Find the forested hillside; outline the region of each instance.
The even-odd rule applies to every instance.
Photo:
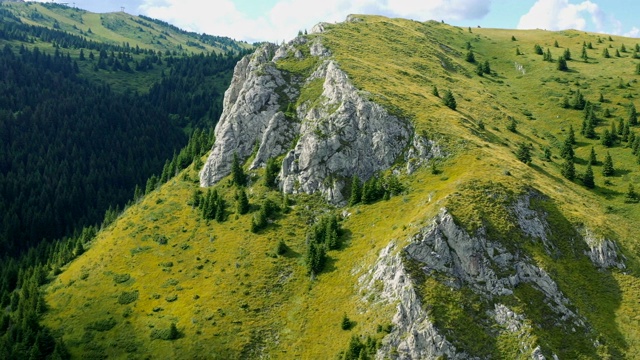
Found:
[[[124,207],[161,184],[210,148],[213,138],[211,130],[220,116],[224,91],[228,88],[235,62],[252,47],[226,38],[186,32],[160,21],[123,14],[96,14],[56,4],[2,3],[0,7],[0,214],[0,307],[5,310],[0,313],[0,358],[66,358],[66,350],[49,330],[39,325],[39,318],[47,309],[38,287],[46,282],[49,267],[59,268],[82,253],[82,244],[92,238],[100,227],[109,224]],[[136,36],[129,32],[134,24],[138,28]]]

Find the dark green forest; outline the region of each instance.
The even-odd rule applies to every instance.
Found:
[[[84,252],[84,245],[94,237],[99,227],[109,225],[126,205],[162,183],[210,149],[213,142],[212,130],[221,112],[223,94],[229,84],[235,64],[244,53],[231,51],[224,55],[205,53],[188,55],[131,47],[128,43],[116,44],[95,42],[60,30],[24,24],[7,10],[0,8],[0,215],[0,306],[0,359],[63,359],[68,357],[63,344],[50,331],[39,324],[39,317],[47,310],[39,288],[51,276],[60,272],[60,268]],[[112,74],[130,74],[132,84],[136,82],[135,76],[156,69],[158,79],[147,91],[132,91],[140,86],[109,85]],[[202,34],[203,41],[225,40]],[[240,49],[231,42],[228,49]]]

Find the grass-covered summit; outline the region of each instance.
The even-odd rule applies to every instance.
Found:
[[[322,24],[323,30],[280,48],[291,53],[270,64],[273,53],[256,72],[277,68],[286,80],[310,78],[319,58],[308,50],[316,41],[329,51],[323,55],[338,65],[362,97],[381,105],[388,113],[411,124],[415,136],[432,141],[442,149],[440,155],[409,173],[403,155],[387,170],[367,179],[346,179],[350,205],[336,208],[317,195],[281,193],[274,177],[284,157],[273,157],[264,168],[248,169],[259,149],[242,165],[237,156],[228,159],[232,173],[208,189],[199,188],[200,160],[132,205],[88,243],[86,252],[67,266],[45,286],[48,308],[43,322],[62,338],[74,357],[86,357],[283,358],[435,358],[439,356],[502,359],[529,358],[534,354],[564,358],[633,358],[640,350],[638,242],[634,234],[638,223],[638,124],[633,112],[638,98],[638,46],[634,39],[573,31],[557,32],[459,28],[441,23],[358,15],[341,24]],[[287,97],[289,103],[277,104],[286,121],[310,125],[295,116],[303,104],[320,104],[326,84],[300,80]]]

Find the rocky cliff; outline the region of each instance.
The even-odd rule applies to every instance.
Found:
[[[237,64],[231,85],[225,94],[223,114],[215,130],[216,142],[200,175],[201,187],[211,186],[230,173],[234,153],[242,162],[253,156],[248,168],[253,169],[263,166],[269,158],[282,157],[279,178],[279,188],[286,193],[308,193],[321,192],[331,203],[344,204],[346,195],[345,186],[353,175],[365,180],[380,171],[390,168],[398,159],[405,160],[409,172],[433,156],[442,156],[442,151],[434,142],[415,134],[411,123],[390,113],[383,107],[368,99],[368,93],[357,90],[318,38],[299,37],[289,43],[281,46],[265,45]],[[299,67],[311,64],[302,72],[294,70]]]
[[[518,340],[519,358],[536,359],[557,359],[558,355],[541,345],[532,326],[536,322],[509,307],[518,305],[513,300],[516,289],[526,286],[541,297],[543,307],[554,326],[587,337],[586,342],[595,348],[600,345],[591,332],[588,320],[577,312],[575,306],[560,289],[557,283],[523,247],[509,248],[490,236],[482,227],[473,236],[457,223],[444,207],[439,214],[408,240],[408,244],[401,249],[395,240],[381,251],[374,267],[359,280],[366,292],[383,283],[380,299],[385,302],[396,305],[397,310],[393,320],[393,331],[385,337],[383,345],[377,354],[377,359],[433,359],[443,357],[451,359],[480,359],[488,356],[477,357],[460,350],[454,344],[460,335],[455,330],[435,326],[435,317],[443,317],[433,307],[438,306],[424,297],[426,278],[432,278],[452,291],[468,289],[477,297],[475,301],[484,304],[480,310],[476,309],[476,319],[470,319],[495,337],[510,336]],[[549,237],[553,231],[544,214],[532,208],[529,198],[538,194],[520,196],[509,209],[513,217],[518,219],[518,231],[549,252],[559,251]],[[591,259],[593,268],[616,267],[621,269],[625,267],[614,241],[603,239],[596,241],[588,231],[579,247],[589,250],[582,255]],[[456,339],[447,338],[449,333]],[[467,304],[461,303],[463,309]]]

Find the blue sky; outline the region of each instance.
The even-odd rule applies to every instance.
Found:
[[[210,1],[196,0],[99,0],[55,0],[59,2],[66,1],[79,7],[95,12],[119,11],[121,6],[125,7],[125,11],[132,14],[142,14],[167,21],[184,29],[248,41],[266,41],[279,42],[293,38],[299,30],[309,29],[320,21],[334,22],[343,20],[349,13],[379,14],[394,17],[410,18],[421,21],[430,20],[442,20],[453,25],[504,28],[538,28],[551,30],[574,29],[635,37],[640,37],[640,1],[634,0],[353,0],[217,0]]]

